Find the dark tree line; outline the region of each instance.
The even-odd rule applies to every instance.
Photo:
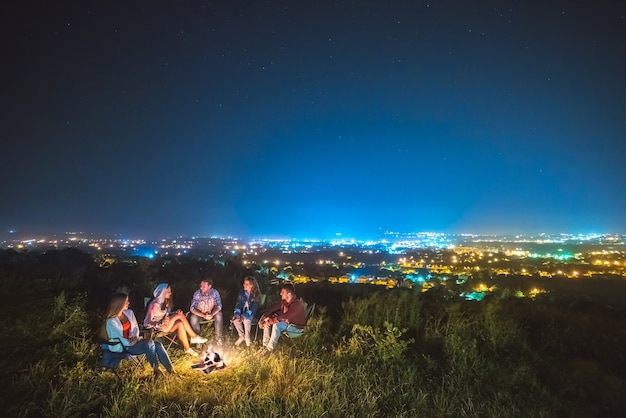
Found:
[[[187,256],[158,257],[154,259],[135,257],[117,259],[111,263],[99,263],[92,255],[75,248],[41,251],[17,251],[13,249],[0,250],[0,278],[4,289],[17,291],[21,294],[32,292],[47,294],[52,297],[62,292],[80,294],[85,294],[88,309],[101,311],[105,308],[112,294],[121,291],[129,293],[133,308],[140,313],[144,308],[144,298],[150,298],[157,283],[168,282],[174,290],[175,307],[186,310],[201,278],[212,278],[215,286],[220,292],[227,309],[233,304],[245,275],[254,275],[259,282],[263,292],[268,291],[272,277],[261,272],[258,266],[246,267],[239,259],[199,259]]]

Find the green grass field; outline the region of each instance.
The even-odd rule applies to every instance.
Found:
[[[345,417],[572,416],[619,416],[624,409],[626,356],[621,348],[626,342],[625,314],[612,315],[599,309],[573,309],[553,306],[548,302],[494,298],[476,302],[432,297],[410,290],[383,291],[347,300],[333,317],[320,302],[304,337],[294,340],[281,339],[276,353],[266,357],[257,356],[254,349],[237,349],[230,345],[221,350],[228,366],[209,375],[190,369],[193,359],[174,347],[169,351],[180,377],[167,377],[154,381],[148,364],[136,371],[123,362],[117,375],[99,368],[100,349],[94,341],[100,319],[97,313],[85,310],[85,295],[62,293],[58,296],[26,286],[8,286],[5,281],[5,291],[10,291],[0,337],[3,388],[1,402],[5,416],[39,417],[134,416],[263,416]]]
[[[533,300],[514,297],[516,290],[504,288],[479,301],[466,301],[439,287],[422,294],[418,289],[385,289],[377,286],[313,284],[296,286],[297,293],[318,306],[303,337],[293,340],[282,338],[275,353],[265,357],[255,356],[255,348],[239,350],[232,346],[235,335],[221,351],[228,367],[208,375],[190,368],[193,359],[174,346],[169,352],[179,376],[152,380],[152,370],[145,361],[137,371],[123,362],[118,374],[102,369],[96,336],[103,320],[102,312],[111,293],[125,287],[141,300],[159,279],[166,276],[175,289],[176,308],[188,303],[200,271],[212,273],[223,299],[226,323],[243,276],[252,273],[236,263],[215,264],[211,261],[183,260],[119,263],[109,268],[98,267],[89,255],[70,249],[46,254],[4,252],[0,264],[0,291],[4,295],[0,333],[0,410],[5,417],[87,417],[91,416],[266,417],[603,417],[622,416],[626,406],[626,310],[607,307],[574,294],[554,294]],[[271,304],[279,292],[267,276],[259,278]],[[211,326],[202,331],[211,339]],[[140,321],[143,317],[141,310],[135,309]]]

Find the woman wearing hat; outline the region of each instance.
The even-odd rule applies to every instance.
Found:
[[[190,348],[190,344],[204,344],[208,340],[196,334],[191,327],[184,313],[180,309],[172,313],[172,291],[170,285],[163,283],[157,286],[153,292],[154,298],[148,306],[146,316],[144,322],[145,327],[157,330],[164,333],[170,333],[176,331],[179,339],[182,342],[185,353],[196,356],[199,354]]]

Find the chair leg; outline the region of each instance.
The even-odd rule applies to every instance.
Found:
[[[178,341],[177,334],[172,335],[164,333],[159,333],[154,336],[154,339],[160,339],[164,340],[164,344],[163,344],[166,349],[166,350],[170,350],[171,346]]]
[[[137,373],[142,368],[143,364],[143,359],[140,357],[146,357],[143,355],[139,355],[141,356],[133,356],[127,360],[131,362],[133,373]]]
[[[177,343],[177,338],[168,336],[166,336],[166,338],[168,342],[166,350],[170,350],[171,346],[175,343]]]

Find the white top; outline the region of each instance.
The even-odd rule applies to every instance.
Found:
[[[161,307],[161,303],[155,297],[149,305],[146,314],[144,321],[144,327],[149,328],[160,329],[162,320],[171,313],[171,309],[168,306],[164,311]]]

